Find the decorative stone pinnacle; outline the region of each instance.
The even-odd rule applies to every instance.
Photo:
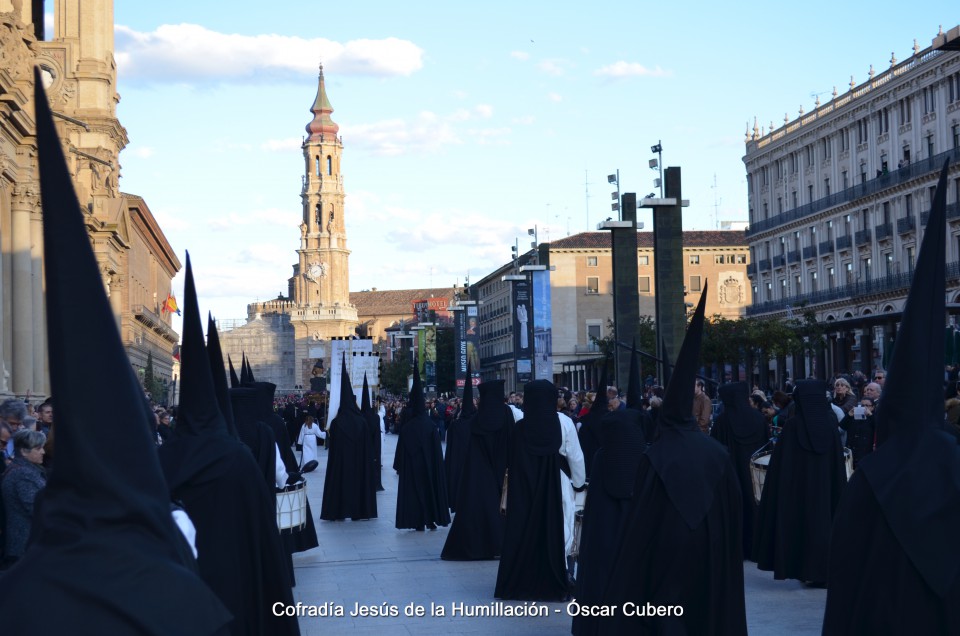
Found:
[[[833,100],[834,98],[835,100],[838,95],[838,92],[836,86],[834,86],[833,88],[832,95]]]
[[[895,66],[897,63],[897,58],[896,60],[895,52],[892,52],[891,55],[890,63],[891,67]]]
[[[919,52],[920,48],[918,44],[917,39],[914,39],[913,44],[913,51],[915,57]]]
[[[872,81],[875,75],[875,73],[872,63],[869,68],[868,75],[869,79]]]
[[[853,75],[851,75],[849,84],[850,90],[853,90],[856,84],[855,83]]]

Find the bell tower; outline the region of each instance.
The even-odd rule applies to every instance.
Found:
[[[342,140],[338,135],[339,127],[331,118],[333,108],[327,96],[322,64],[319,71],[318,90],[312,109],[313,118],[306,127],[307,136],[303,141],[304,172],[301,191],[302,213],[298,259],[289,283],[290,293],[296,307],[291,314],[291,322],[295,328],[297,341],[297,358],[306,358],[309,347],[301,342],[312,342],[353,335],[357,322],[357,314],[349,299],[349,261],[344,210],[345,196],[341,172]]]

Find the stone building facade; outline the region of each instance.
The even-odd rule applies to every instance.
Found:
[[[926,49],[914,42],[913,55],[902,61],[892,57],[886,70],[869,73],[868,80],[858,85],[851,77],[849,89],[805,114],[768,130],[749,130],[745,141],[750,223],[747,233],[751,255],[749,273],[754,300],[749,315],[783,317],[799,310],[812,310],[827,332],[827,345],[821,355],[789,361],[794,377],[826,377],[836,372],[870,371],[881,366],[888,355],[911,281],[913,268],[940,170],[947,159],[951,161],[948,196],[947,303],[956,303],[960,298],[960,27],[938,34]]]
[[[170,383],[172,364],[171,350],[179,338],[159,310],[180,264],[143,199],[119,191],[119,154],[128,142],[127,133],[116,118],[116,67],[113,51],[113,0],[59,0],[54,3],[54,34],[45,40],[41,2],[0,0],[0,146],[0,376],[0,396],[11,394],[42,396],[49,393],[43,281],[42,203],[39,199],[33,96],[33,67],[38,65],[46,89],[106,289],[133,366],[142,372],[148,355],[152,354],[155,375]]]

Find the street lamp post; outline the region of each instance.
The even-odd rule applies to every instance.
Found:
[[[608,184],[616,185],[616,192],[611,192],[611,199],[614,201],[611,204],[611,210],[618,213],[618,220],[622,220],[621,209],[620,179],[619,174],[619,169],[617,169],[615,174],[608,175]]]
[[[662,144],[659,139],[657,144],[651,146],[651,152],[658,155],[658,159],[651,159],[649,163],[651,169],[658,169],[659,173],[659,176],[655,184],[660,190],[660,197],[664,198],[663,176],[662,157]]]

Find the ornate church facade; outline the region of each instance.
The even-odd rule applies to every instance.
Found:
[[[42,204],[39,195],[33,96],[33,67],[40,69],[104,283],[131,363],[142,376],[151,358],[155,375],[171,387],[172,351],[179,337],[159,308],[171,290],[170,283],[181,265],[142,197],[119,192],[120,152],[128,143],[127,132],[116,117],[117,71],[114,55],[113,0],[57,0],[54,4],[54,34],[45,41],[43,1],[0,0],[0,198],[0,399],[10,395],[42,397],[49,394],[43,277]]]
[[[311,109],[313,117],[306,127],[307,134],[302,145],[304,168],[301,193],[302,219],[299,230],[298,260],[289,279],[287,296],[268,301],[247,304],[247,324],[221,333],[223,351],[236,361],[245,353],[257,379],[274,383],[283,391],[295,390],[298,386],[309,387],[311,374],[318,360],[329,362],[329,340],[353,336],[358,323],[357,308],[350,302],[349,283],[349,258],[344,209],[345,195],[341,164],[343,145],[338,126],[331,118],[333,109],[327,96],[323,70],[321,65],[316,98]]]

